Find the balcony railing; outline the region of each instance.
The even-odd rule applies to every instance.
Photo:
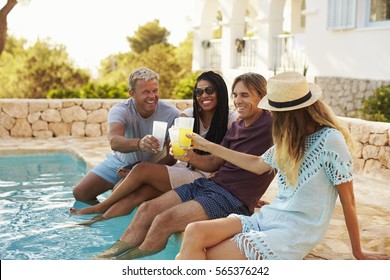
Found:
[[[283,71],[296,71],[305,72],[307,69],[307,60],[306,55],[304,51],[304,34],[293,34],[295,35],[287,34],[283,34],[274,37],[273,48],[274,60],[273,58],[274,71],[280,70]]]
[[[205,62],[205,68],[208,68],[221,69],[221,44],[222,40],[220,39],[213,39],[208,42],[210,44],[204,48]]]
[[[254,37],[250,38],[244,37],[241,42],[237,40],[236,43],[236,55],[235,68],[251,68],[256,66],[257,62],[257,43],[258,39]],[[239,45],[243,43],[242,47]]]
[[[292,35],[288,34],[274,36],[271,48],[272,48],[273,57],[271,58],[274,71],[298,71],[304,73],[307,71],[307,60],[304,48],[304,34],[296,34]],[[253,68],[259,66],[258,43],[258,38],[254,37],[244,37],[242,40],[235,43],[240,43],[241,45],[236,44],[236,48],[233,50],[235,53],[233,64],[233,68],[239,69],[244,68]],[[204,52],[204,68],[208,68],[221,69],[222,41],[221,39],[213,39],[209,41],[205,41]]]

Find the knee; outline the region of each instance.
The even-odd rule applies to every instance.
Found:
[[[197,222],[195,222],[191,223],[186,226],[184,234],[184,238],[188,240],[186,241],[191,241],[196,242],[194,241],[201,242],[202,242],[207,238],[208,234],[203,222],[201,221]]]
[[[141,175],[139,174],[143,174],[148,170],[148,166],[152,163],[145,162],[141,162],[139,163],[138,163],[134,166],[133,167],[131,171],[132,176],[134,176],[134,174]]]
[[[77,185],[73,188],[72,192],[74,197],[77,201],[86,201],[88,200],[85,194],[85,193],[82,188],[78,185]]]
[[[154,214],[155,210],[155,206],[153,201],[143,201],[145,202],[141,203],[139,207],[138,206],[137,214],[141,216],[142,217],[146,217],[151,216]]]
[[[174,226],[175,216],[171,211],[164,211],[166,212],[159,213],[156,217],[153,222],[153,226],[158,228],[165,229],[170,229]]]

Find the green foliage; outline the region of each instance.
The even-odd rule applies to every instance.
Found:
[[[143,52],[148,50],[152,45],[161,44],[167,44],[167,38],[171,33],[165,28],[160,26],[159,20],[155,20],[144,25],[139,27],[135,33],[133,37],[126,37],[130,45],[131,49],[135,52],[139,54]]]
[[[145,66],[157,72],[160,76],[159,84],[160,86],[160,98],[171,98],[174,88],[181,79],[191,73],[192,63],[192,46],[193,36],[190,32],[187,37],[177,48],[171,45],[166,43],[166,38],[169,34],[165,28],[159,26],[159,21],[155,20],[140,27],[133,37],[127,37],[130,43],[133,51],[110,56],[102,60],[99,72],[99,79],[98,83],[119,83],[127,81],[129,73],[135,68]]]
[[[72,62],[69,57],[64,46],[50,43],[49,40],[38,40],[31,46],[25,49],[25,40],[18,40],[9,35],[7,46],[4,51],[0,61],[0,82],[3,86],[0,97],[15,98],[45,98],[48,91],[51,89],[59,88],[67,90],[77,88],[82,86],[89,81],[90,77],[86,71],[74,67]]]
[[[390,122],[390,84],[376,89],[373,95],[362,101],[362,107],[360,111],[362,113],[362,117],[367,120],[371,121]]]
[[[192,66],[193,46],[193,32],[189,32],[186,37],[184,41],[180,43],[178,47],[175,50],[175,54],[177,59],[180,63],[180,67],[182,68],[181,72],[179,76],[184,78],[187,74],[192,72]]]
[[[144,52],[139,58],[139,62],[143,65],[150,68],[159,73],[160,77],[159,81],[160,91],[160,98],[170,98],[172,94],[173,89],[180,79],[181,66],[178,60],[175,55],[174,47],[170,45],[168,46],[164,44],[158,44],[150,47],[148,51]]]
[[[118,99],[124,99],[129,97],[128,90],[128,86],[124,83],[120,84],[116,86],[107,84],[99,85],[90,82],[79,89],[53,89],[48,92],[47,98],[52,99],[77,98],[94,98],[101,99],[99,98]]]
[[[121,53],[114,55],[112,55],[104,59],[100,63],[99,74],[99,78],[96,83],[103,84],[116,84],[120,83],[127,82],[127,80],[131,70],[142,65],[138,61],[139,55],[133,52],[128,52],[126,53]]]
[[[222,12],[219,10],[218,10],[216,18],[216,20],[218,24],[218,28],[214,30],[213,31],[213,38],[216,39],[221,39],[222,37],[222,23],[223,19]]]
[[[193,91],[194,87],[196,83],[196,79],[201,74],[197,72],[191,74],[185,78],[181,79],[175,87],[172,94],[172,98],[177,99],[192,99]]]
[[[128,38],[132,50],[128,52],[113,54],[102,60],[100,65],[98,78],[92,80],[88,72],[74,66],[64,46],[50,43],[49,39],[39,40],[30,46],[26,46],[26,39],[17,39],[10,34],[0,60],[0,98],[128,98],[127,83],[129,73],[135,68],[145,66],[155,70],[160,76],[160,98],[171,98],[175,88],[179,81],[191,74],[192,64],[192,46],[193,36],[190,32],[186,38],[177,48],[167,43],[168,31],[163,27],[159,26],[159,21],[155,20],[140,27],[133,38]]]

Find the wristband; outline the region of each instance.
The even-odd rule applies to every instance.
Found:
[[[142,138],[140,138],[137,143],[137,147],[139,151],[142,151],[140,147],[140,142]]]

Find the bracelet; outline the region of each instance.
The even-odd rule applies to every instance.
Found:
[[[140,138],[137,143],[137,147],[139,151],[142,151],[140,147],[140,142],[142,138]]]

